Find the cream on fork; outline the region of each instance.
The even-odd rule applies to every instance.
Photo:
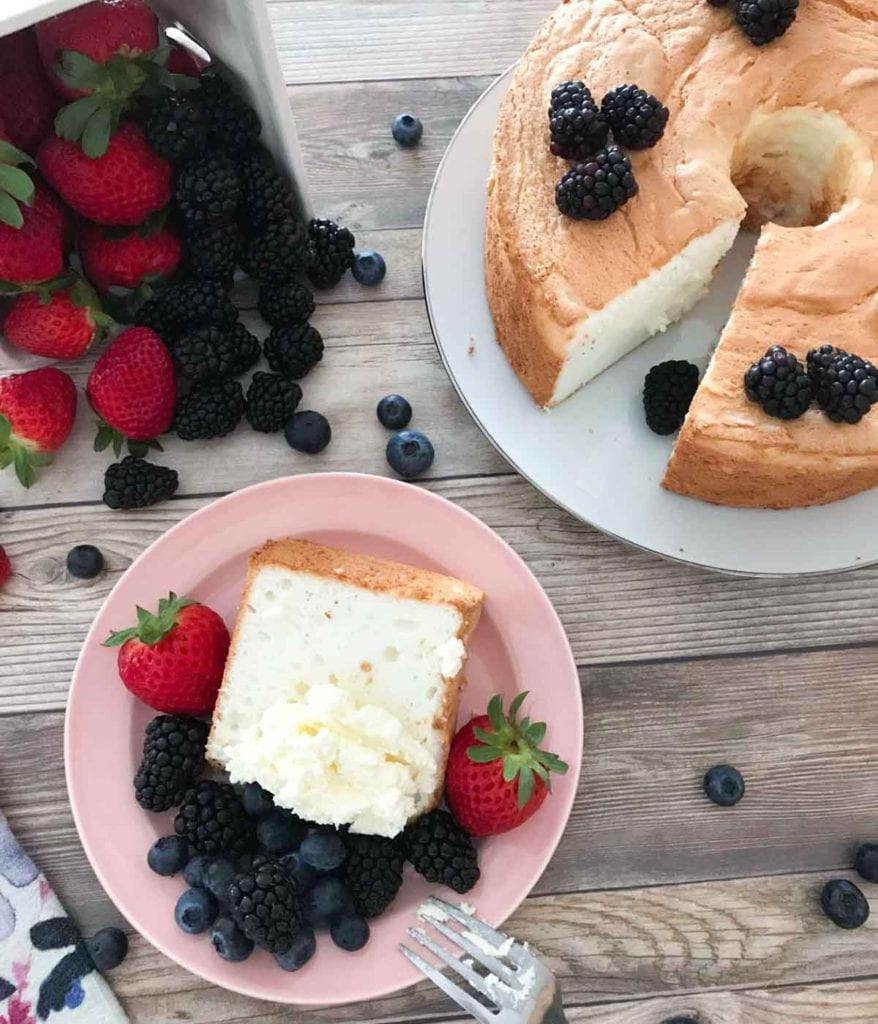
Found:
[[[485,1024],[566,1024],[559,986],[551,970],[523,944],[491,927],[459,907],[432,896],[420,909],[418,916],[425,926],[408,928],[408,935],[450,969],[446,974],[405,945],[400,946],[401,951],[421,972],[475,1019]],[[452,944],[451,949],[432,938],[426,928],[432,928]],[[467,987],[451,980],[450,974],[456,974]]]

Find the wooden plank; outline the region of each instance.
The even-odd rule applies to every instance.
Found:
[[[288,91],[300,138],[308,181],[318,216],[331,216],[357,231],[359,244],[375,247],[370,234],[372,228],[420,227],[437,167],[450,140],[466,112],[494,79],[489,77],[299,86]],[[405,110],[420,116],[425,126],[422,142],[414,149],[403,149],[393,139],[389,128],[394,117]]]
[[[878,711],[872,698],[878,673],[878,652],[864,649],[814,654],[593,668],[582,672],[586,734],[581,783],[571,820],[553,861],[536,889],[539,894],[644,886],[737,876],[836,871],[850,864],[856,842],[878,838],[878,759],[876,753]],[[0,788],[0,804],[75,905],[90,908],[100,905],[100,894],[78,847],[66,805],[62,761],[62,714],[0,716],[0,780],[13,780]],[[749,792],[734,810],[720,810],[706,800],[699,785],[706,767],[725,761],[736,763],[745,774]],[[7,674],[6,708],[16,710],[28,705],[27,683]]]
[[[878,566],[821,578],[819,587],[792,580],[729,578],[673,564],[627,547],[570,518],[517,477],[436,481],[429,488],[470,510],[508,541],[536,573],[563,620],[579,665],[790,649],[873,642],[878,622],[875,600]],[[0,539],[13,561],[15,576],[0,596],[0,680],[0,714],[62,707],[75,658],[87,628],[114,582],[134,557],[172,525],[210,499],[180,499],[128,516],[97,506],[0,512]],[[70,547],[86,539],[99,544],[108,559],[109,572],[89,584],[67,578],[63,562]],[[270,438],[257,449],[242,444],[241,459],[266,460],[266,450],[278,450],[276,465],[260,465],[256,478],[309,469],[308,457],[286,454],[282,440]],[[89,453],[85,438],[78,446],[96,467],[80,466],[79,492],[93,495],[104,459]],[[203,469],[206,487],[231,471],[228,463]],[[418,405],[418,422],[434,434],[433,417],[421,419]],[[70,479],[61,466],[54,469],[62,483]],[[644,669],[649,680],[668,670]],[[230,446],[219,441],[214,450],[224,455]],[[370,440],[379,427],[363,424]],[[197,445],[201,457],[213,446]],[[380,452],[380,436],[369,441]],[[38,497],[42,484],[28,494]],[[684,689],[676,699],[688,699]]]
[[[330,446],[317,457],[294,452],[286,445],[282,433],[273,435],[255,434],[245,420],[232,435],[206,442],[185,442],[170,434],[161,439],[166,452],[155,460],[176,468],[180,475],[180,495],[215,493],[293,473],[346,469],[392,476],[384,454],[389,433],[378,423],[374,408],[381,397],[391,391],[405,393],[417,412],[412,425],[429,433],[437,451],[431,475],[439,477],[510,471],[508,466],[481,433],[451,387],[434,342],[423,303],[413,300],[334,305],[317,310],[313,323],[323,333],[326,349],[323,361],[302,382],[304,397],[300,409],[316,409],[328,416],[334,432]],[[86,401],[81,399],[74,432],[52,465],[26,494],[19,487],[11,470],[0,473],[0,506],[100,500],[104,470],[112,460],[112,453],[95,454],[92,448],[96,420]],[[91,366],[91,359],[61,364],[83,389]],[[256,314],[246,313],[242,318],[261,339],[268,330]]]
[[[750,991],[736,998],[732,991],[871,977],[878,952],[878,929],[869,925],[855,932],[844,932],[827,921],[820,912],[812,875],[529,899],[509,923],[511,932],[539,948],[561,981],[568,1006],[587,1005],[573,1019],[612,1024],[655,1024],[679,1008],[702,1013],[713,1024],[774,1024],[778,1022],[875,1021],[864,1014],[875,987],[849,985],[810,989]],[[128,959],[110,978],[133,1022],[184,1020],[192,1024],[239,1024],[243,1021],[288,1022],[291,1010],[215,989],[166,960],[136,935]],[[425,984],[380,1001],[308,1011],[308,1020],[360,1024],[456,1016],[443,994]],[[850,1013],[831,1016],[837,1006],[849,1005]]]
[[[654,1024],[680,1017],[717,1024],[874,1024],[878,997],[878,982],[871,980],[837,985],[809,985],[747,991],[702,993],[685,996],[673,996],[630,1002],[568,1008],[567,1015],[572,1024]]]
[[[403,0],[370,0],[367,6],[360,0],[298,0],[294,3],[273,0],[268,8],[280,59],[287,83],[330,82],[493,73],[505,68],[523,52],[540,23],[555,5],[554,0],[515,0],[511,5],[500,0],[435,0],[413,3]]]

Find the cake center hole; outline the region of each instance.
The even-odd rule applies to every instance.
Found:
[[[743,228],[754,230],[769,222],[788,227],[813,226],[825,221],[857,193],[859,185],[871,172],[871,159],[865,143],[839,115],[813,107],[792,107],[773,112],[757,111],[738,140],[732,156],[732,180],[749,206]]]

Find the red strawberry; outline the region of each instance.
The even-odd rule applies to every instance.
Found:
[[[178,266],[182,253],[182,243],[178,234],[169,225],[145,234],[135,231],[121,237],[117,234],[104,231],[100,226],[90,224],[83,228],[79,237],[79,249],[84,271],[89,279],[99,291],[104,292],[115,286],[135,290],[145,283],[172,275]]]
[[[8,581],[11,575],[11,566],[9,558],[4,548],[0,545],[0,589],[2,589]]]
[[[174,367],[170,354],[158,334],[146,327],[132,327],[119,334],[96,361],[87,382],[87,394],[93,408],[102,419],[95,445],[96,450],[103,450],[112,442],[118,455],[123,438],[136,442],[149,442],[169,428],[173,418],[175,399]],[[143,454],[145,446],[141,445],[132,454]]]
[[[171,196],[171,165],[150,150],[140,126],[125,120],[111,138],[105,155],[95,158],[88,157],[77,144],[53,135],[45,140],[38,152],[38,164],[45,178],[74,210],[86,218],[103,224],[124,225],[139,225],[151,213],[166,205]]]
[[[5,173],[19,172],[11,181],[0,181],[0,281],[8,281],[19,284],[30,284],[47,280],[58,275],[64,266],[64,218],[60,207],[48,191],[38,186],[34,188],[26,173],[15,165],[23,155],[6,141],[0,141],[0,168],[6,167]]]
[[[230,641],[229,631],[218,614],[205,605],[171,595],[160,601],[157,615],[137,607],[137,626],[110,635],[104,646],[119,647],[118,668],[122,681],[134,696],[156,710],[168,714],[209,714],[213,709],[222,679]]]
[[[26,29],[0,38],[0,116],[3,120],[8,138],[13,144],[30,153],[35,153],[40,143],[51,132],[54,117],[61,102],[43,68],[32,29]]]
[[[518,721],[517,715],[528,694],[522,693],[513,700],[508,715],[504,714],[502,697],[496,695],[488,705],[488,715],[475,718],[458,732],[451,746],[446,777],[446,796],[450,810],[459,824],[473,836],[494,835],[514,829],[529,819],[541,806],[550,790],[550,772],[564,774],[569,767],[555,755],[541,750],[539,746],[546,733],[546,723],[532,723],[528,717]]]
[[[86,351],[109,320],[102,311],[97,297],[92,288],[81,279],[51,291],[44,289],[23,293],[15,298],[5,318],[3,329],[6,339],[24,351],[48,358],[67,360],[77,358]]]
[[[56,72],[56,66],[64,51],[74,51],[84,55],[98,64],[107,64],[114,56],[135,57],[156,49],[159,43],[157,20],[153,12],[143,0],[96,0],[37,23],[35,31],[40,54],[44,65],[60,94],[70,99],[89,94],[94,87],[79,88],[64,81]]]
[[[168,71],[175,74],[180,74],[199,79],[208,62],[193,51],[177,42],[172,41],[170,45],[170,51],[166,65]]]
[[[33,481],[33,468],[51,463],[53,452],[59,449],[71,431],[75,414],[77,395],[75,385],[68,375],[52,366],[0,378],[0,470],[13,464],[20,482],[28,488]]]

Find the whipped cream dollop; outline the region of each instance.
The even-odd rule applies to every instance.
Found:
[[[274,795],[276,804],[319,824],[339,826],[349,824],[353,832],[391,837],[399,834],[416,811],[418,798],[438,785],[436,762],[417,735],[387,709],[359,700],[340,686],[327,683],[311,687],[300,697],[283,700],[268,705],[257,722],[241,730],[226,753],[226,766],[233,783],[256,779]],[[459,655],[448,650],[449,665]]]

